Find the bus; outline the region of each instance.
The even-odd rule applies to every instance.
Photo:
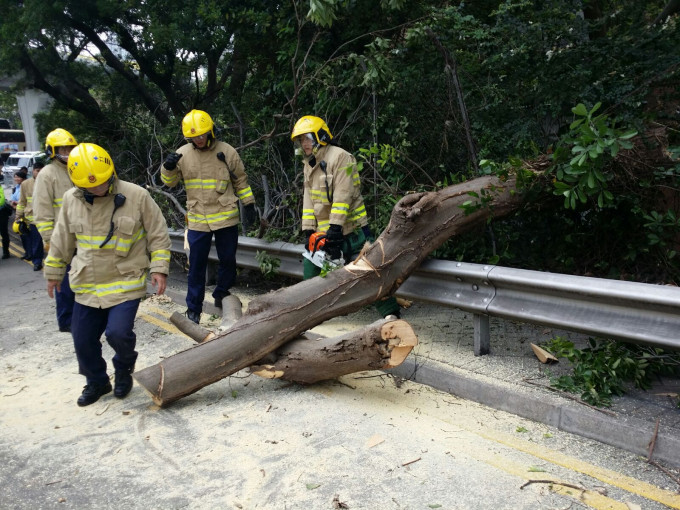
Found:
[[[25,134],[23,130],[4,129],[0,129],[0,156],[4,164],[10,154],[17,152],[22,152],[26,150]]]

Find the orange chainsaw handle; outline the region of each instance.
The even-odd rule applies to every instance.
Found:
[[[309,239],[308,247],[308,251],[313,254],[318,250],[321,250],[325,244],[326,240],[326,232],[314,232]]]

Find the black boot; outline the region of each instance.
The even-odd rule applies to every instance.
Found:
[[[200,322],[200,317],[201,313],[197,312],[187,309],[186,314],[187,318],[193,322],[197,324],[201,323]]]
[[[77,405],[81,407],[87,406],[97,401],[102,396],[112,391],[112,386],[108,381],[104,384],[88,383],[84,388],[82,393],[77,401]]]
[[[225,293],[214,296],[214,304],[216,308],[222,308],[222,300],[226,297],[230,295],[230,291],[226,291]]]
[[[131,375],[131,371],[127,370],[116,370],[115,373],[114,392],[114,396],[118,398],[123,398],[129,394],[132,388],[133,384],[133,380]]]

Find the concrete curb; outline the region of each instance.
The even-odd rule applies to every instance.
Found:
[[[655,424],[630,417],[611,416],[533,388],[527,392],[523,386],[503,383],[429,360],[423,364],[410,357],[400,365],[387,372],[481,404],[555,427],[561,430],[604,443],[646,457],[649,453],[649,445],[654,436]],[[660,424],[656,437],[653,458],[680,468],[680,438],[675,430]]]

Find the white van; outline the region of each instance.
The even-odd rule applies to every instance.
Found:
[[[2,170],[5,184],[13,184],[13,177],[15,173],[21,169],[21,167],[27,167],[28,171],[28,177],[31,177],[34,163],[37,158],[44,154],[42,151],[28,151],[26,152],[17,152],[12,154],[8,157]]]

